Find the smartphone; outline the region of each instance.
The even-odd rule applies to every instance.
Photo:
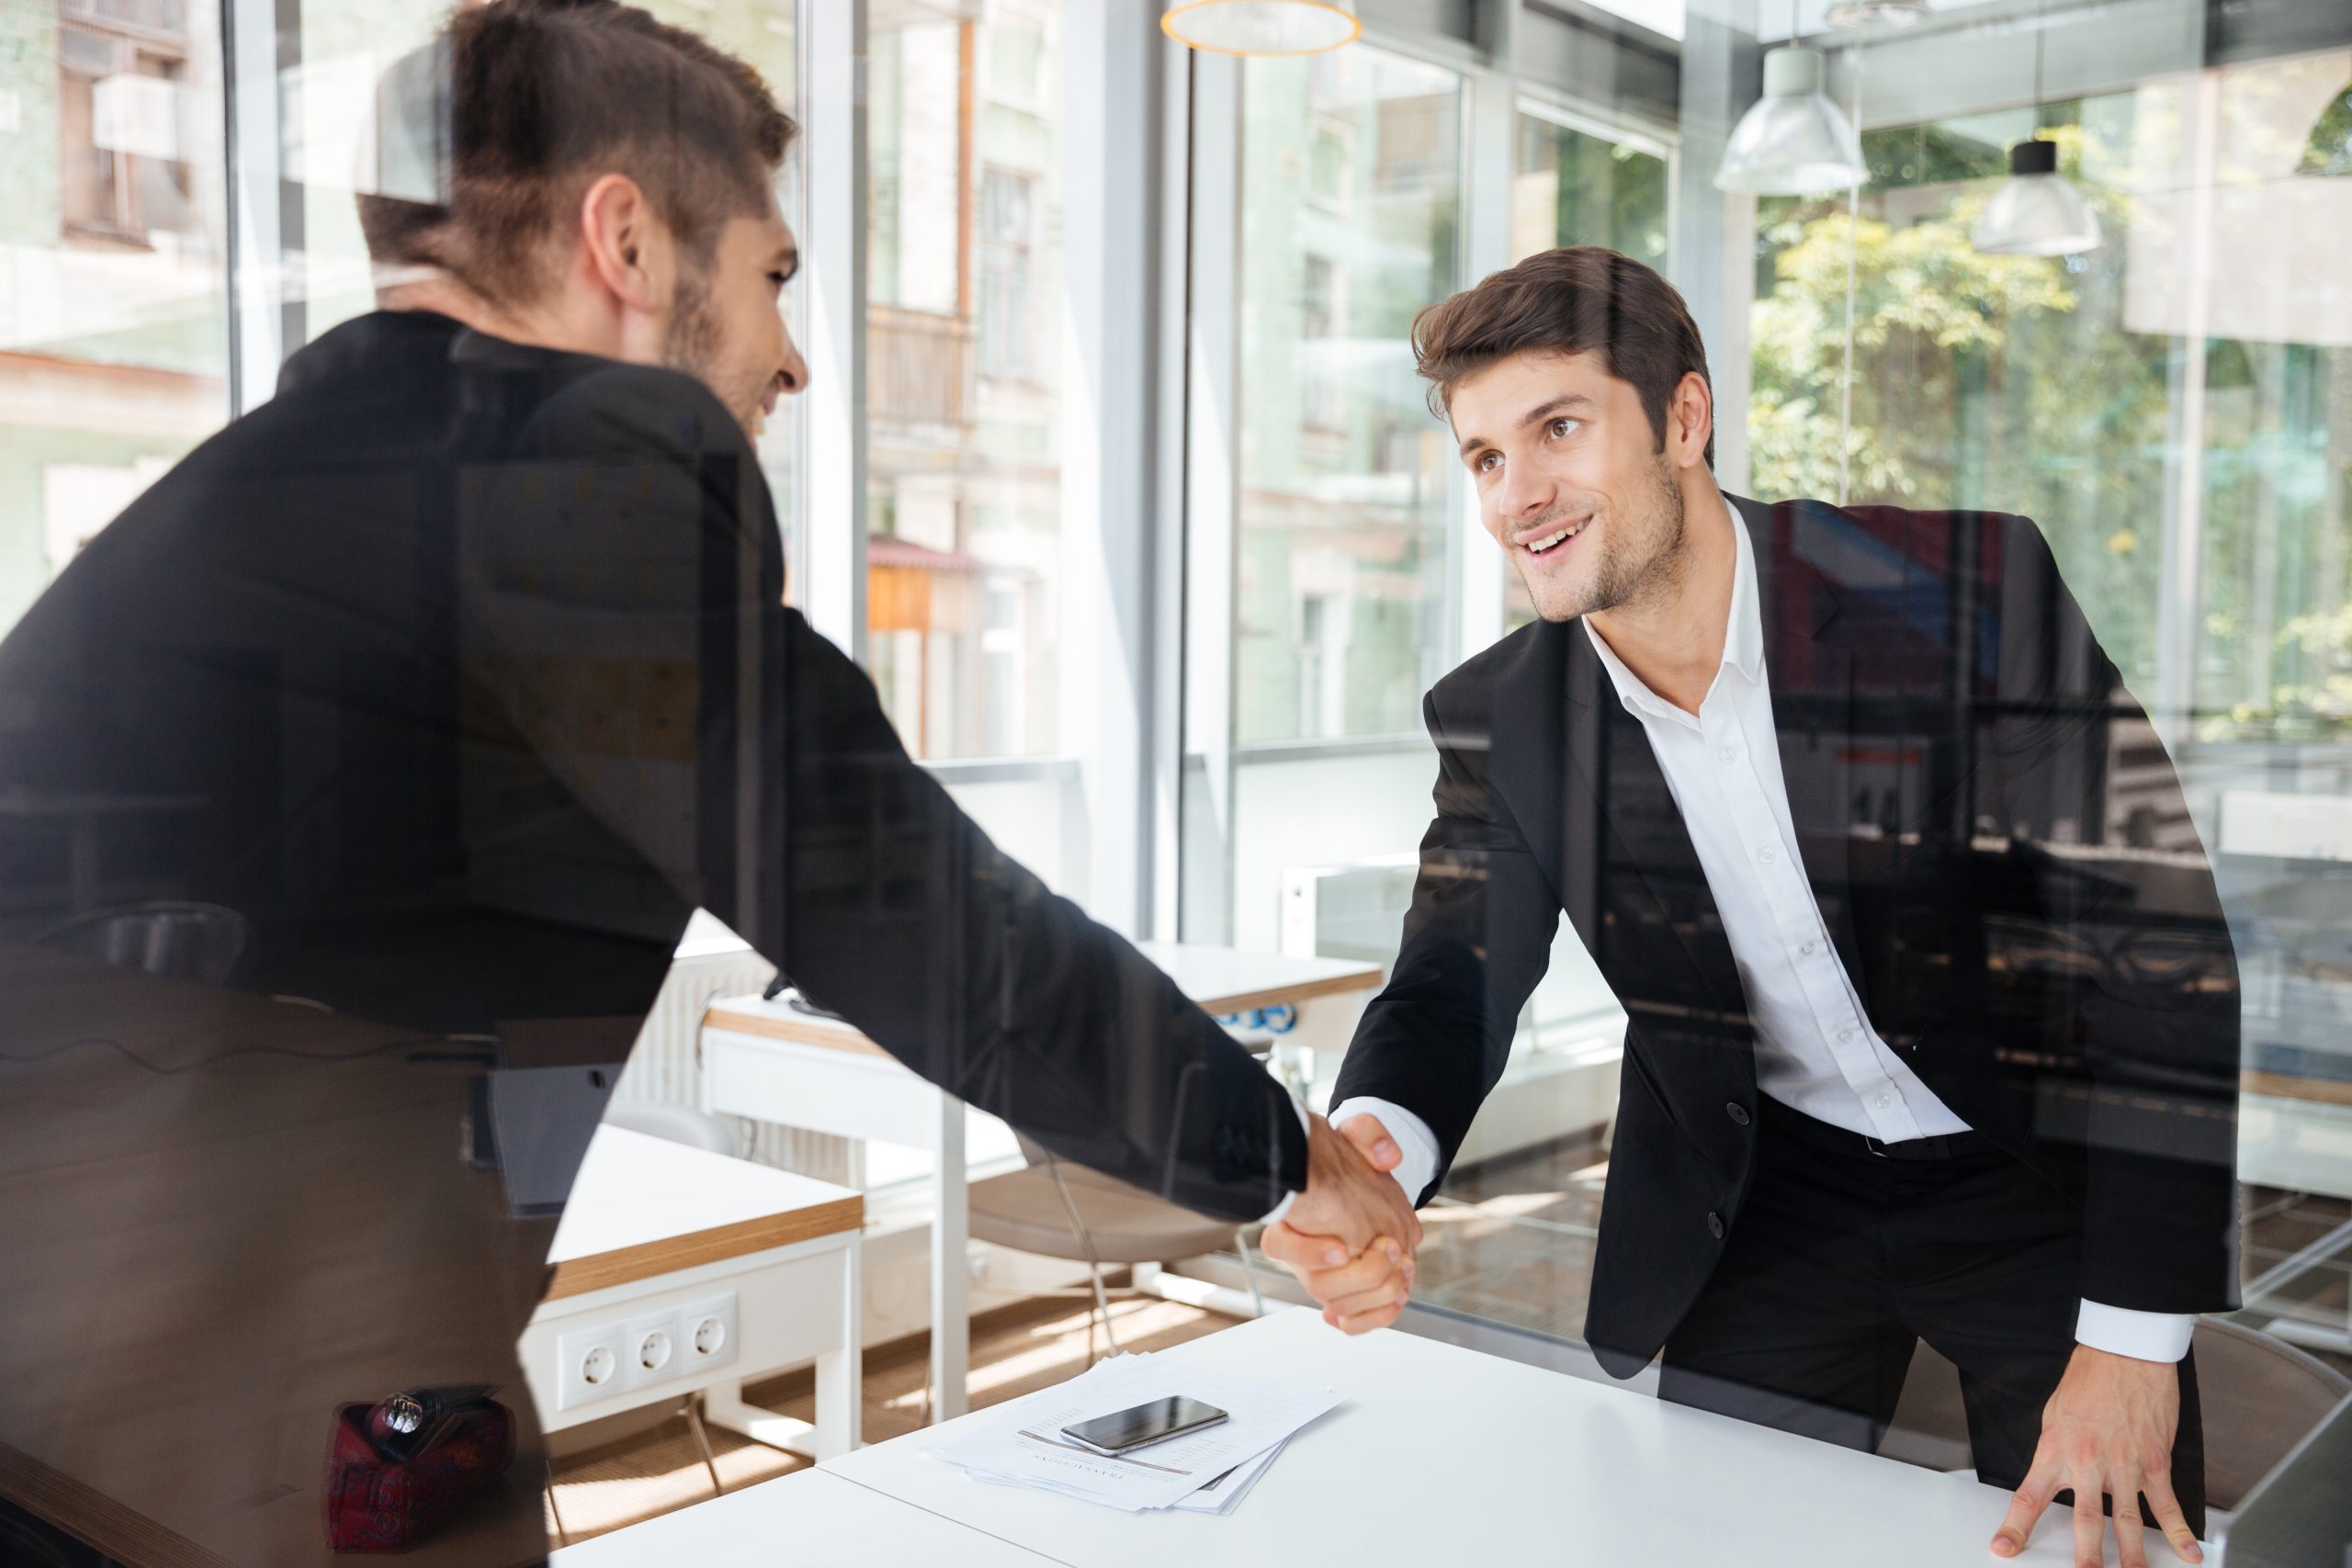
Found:
[[[1227,1421],[1227,1412],[1185,1396],[1167,1396],[1061,1428],[1062,1434],[1081,1447],[1111,1458],[1187,1433]]]

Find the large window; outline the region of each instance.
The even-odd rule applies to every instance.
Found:
[[[1034,755],[1063,747],[1058,721],[1060,535],[1059,410],[1059,18],[1057,0],[990,0],[967,8],[877,7],[869,40],[868,310],[865,338],[869,446],[867,619],[870,670],[905,742],[918,757],[947,759]]]
[[[228,354],[217,9],[164,0],[0,0],[0,125],[7,148],[0,215],[0,633],[5,633],[81,548],[172,463],[228,418]]]
[[[1242,743],[1415,732],[1421,693],[1442,668],[1453,464],[1412,368],[1408,335],[1413,313],[1458,287],[1462,86],[1454,74],[1363,46],[1307,61],[1256,60],[1246,66],[1241,211],[1241,491],[1235,591],[1235,738]]]

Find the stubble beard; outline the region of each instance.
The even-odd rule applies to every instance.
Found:
[[[1611,518],[1600,541],[1602,552],[1582,602],[1557,606],[1557,614],[1544,606],[1524,562],[1516,562],[1543,618],[1562,622],[1618,609],[1673,590],[1684,571],[1683,547],[1687,521],[1683,497],[1672,471],[1662,457],[1650,468],[1649,479],[1628,513]]]
[[[684,372],[703,382],[724,404],[728,400],[728,390],[718,380],[719,322],[710,302],[711,293],[708,280],[689,265],[682,268],[673,288],[671,311],[664,331],[661,354],[662,366]],[[729,412],[741,421],[746,420],[745,412],[729,406]]]

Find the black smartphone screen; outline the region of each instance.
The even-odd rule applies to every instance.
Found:
[[[1062,1428],[1064,1434],[1090,1448],[1116,1452],[1150,1444],[1188,1431],[1227,1420],[1227,1413],[1210,1404],[1183,1396],[1167,1396]]]

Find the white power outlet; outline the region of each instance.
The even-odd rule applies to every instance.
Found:
[[[670,1380],[686,1370],[681,1351],[681,1314],[674,1310],[630,1321],[619,1333],[622,1353],[622,1386],[631,1388]]]
[[[695,1371],[734,1363],[738,1354],[738,1303],[734,1292],[686,1304],[679,1310],[679,1370]]]
[[[560,1337],[557,1346],[557,1408],[571,1409],[605,1397],[626,1386],[626,1367],[621,1325],[607,1324],[596,1328],[581,1330]]]

